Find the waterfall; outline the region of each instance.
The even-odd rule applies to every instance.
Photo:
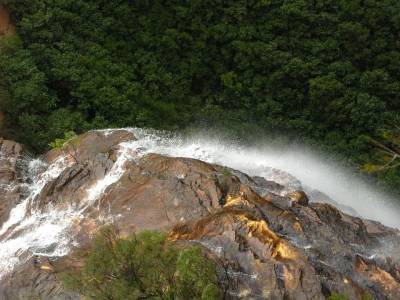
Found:
[[[30,257],[21,257],[21,255],[28,250],[33,254],[39,254],[44,249],[49,249],[52,245],[56,246],[46,255],[55,256],[65,255],[65,251],[62,250],[64,230],[67,224],[59,214],[60,213],[48,207],[45,213],[36,211],[29,214],[28,207],[30,203],[34,202],[46,183],[58,177],[61,173],[68,165],[65,157],[61,157],[49,166],[46,166],[43,172],[37,173],[38,170],[44,167],[44,162],[37,159],[31,160],[28,164],[28,173],[30,177],[31,184],[27,187],[27,197],[24,199],[11,210],[8,220],[4,223],[0,229],[0,278],[12,269],[15,264]]]
[[[178,136],[163,132],[136,128],[132,130],[142,143],[136,143],[144,153],[157,153],[169,156],[194,158],[210,163],[223,165],[243,172],[252,176],[260,176],[283,185],[290,191],[299,187],[299,183],[308,190],[315,189],[327,195],[339,204],[350,207],[361,217],[378,221],[385,225],[393,227],[400,228],[400,208],[399,201],[370,185],[366,183],[355,174],[347,170],[325,155],[303,146],[270,146],[267,139],[264,146],[250,147],[241,144],[201,135],[186,137]]]
[[[108,187],[118,182],[125,170],[126,161],[135,160],[149,153],[156,153],[168,156],[194,158],[210,163],[223,165],[243,172],[253,176],[260,176],[284,185],[287,191],[294,190],[306,186],[317,189],[341,204],[351,207],[363,217],[379,221],[386,225],[400,228],[400,210],[395,200],[369,186],[345,169],[338,167],[336,163],[307,148],[277,148],[267,146],[254,148],[218,139],[212,139],[201,135],[186,137],[149,129],[127,128],[138,139],[120,143],[115,162],[107,174],[87,189],[86,198],[80,201],[79,207],[56,208],[50,203],[44,209],[35,209],[35,202],[46,184],[54,180],[74,162],[62,156],[49,165],[38,159],[31,160],[28,165],[29,184],[25,198],[11,210],[8,220],[0,227],[0,278],[13,269],[16,264],[24,262],[35,254],[47,256],[65,256],[74,244],[72,228],[73,220],[85,217],[85,210],[94,205]],[[113,129],[97,130],[105,135],[111,134]],[[27,207],[34,207],[30,211]]]

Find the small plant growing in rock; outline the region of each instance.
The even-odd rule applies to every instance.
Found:
[[[68,142],[78,136],[76,134],[74,131],[69,131],[64,133],[64,138],[58,138],[56,139],[48,145],[53,149],[58,149],[63,148],[64,145]]]
[[[220,172],[219,181],[218,179],[219,186],[223,194],[223,197],[221,198],[226,198],[227,194],[229,190],[229,187],[231,183],[231,180],[232,174],[229,168],[223,167]],[[224,203],[219,203],[222,204]]]
[[[56,139],[48,145],[53,149],[61,149],[64,153],[66,155],[70,156],[77,163],[78,163],[77,154],[77,143],[78,141],[76,133],[74,131],[71,131],[64,133],[64,138],[58,139]]]
[[[331,300],[349,300],[349,299],[346,295],[335,293],[333,293],[326,299]]]
[[[203,299],[212,300],[221,298],[221,290],[218,282],[215,264],[203,255],[200,247],[181,247],[167,240],[164,234],[156,232],[144,231],[127,239],[121,238],[113,227],[107,227],[98,234],[92,247],[85,258],[82,270],[68,272],[61,275],[66,287],[77,291],[88,299],[116,299]]]

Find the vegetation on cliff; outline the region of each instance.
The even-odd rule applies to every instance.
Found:
[[[105,227],[97,236],[92,247],[85,259],[83,269],[78,271],[64,274],[63,279],[67,287],[76,290],[89,299],[185,299],[213,300],[220,299],[222,294],[218,282],[216,270],[214,263],[203,255],[199,247],[179,247],[166,240],[165,235],[157,232],[145,231],[127,239],[121,238],[113,227]]]
[[[277,0],[241,1],[141,1],[65,0],[49,1],[33,0],[28,3],[14,0],[3,0],[10,10],[19,35],[2,38],[0,54],[0,105],[6,116],[3,126],[10,137],[25,143],[35,150],[42,150],[53,140],[72,130],[79,133],[91,128],[129,126],[144,126],[167,129],[179,129],[191,126],[221,126],[236,135],[250,136],[249,132],[283,132],[306,139],[331,151],[360,166],[384,161],[387,157],[369,141],[379,138],[381,131],[390,132],[399,123],[400,59],[398,32],[400,28],[400,6],[398,0],[285,1]],[[399,189],[399,168],[376,169],[381,183]]]

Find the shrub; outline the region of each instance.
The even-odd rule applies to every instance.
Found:
[[[68,142],[77,136],[74,131],[69,131],[65,133],[64,134],[64,138],[58,138],[56,139],[48,145],[53,149],[60,148],[61,148]]]
[[[328,298],[328,300],[347,300],[350,299],[346,296],[341,294],[336,293],[332,293]]]
[[[66,287],[77,291],[89,299],[125,299],[219,299],[221,294],[214,263],[203,255],[200,247],[180,247],[166,239],[164,234],[156,232],[144,231],[127,239],[121,238],[113,227],[107,227],[100,232],[95,239],[93,245],[85,258],[82,270],[65,273],[61,275]]]

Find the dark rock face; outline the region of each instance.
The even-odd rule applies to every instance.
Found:
[[[22,182],[21,170],[19,169],[19,165],[22,159],[23,147],[19,144],[13,141],[5,140],[0,139],[0,226],[8,217],[10,211],[13,206],[19,201],[21,189],[20,185]]]
[[[330,204],[309,202],[306,193],[299,189],[299,183],[292,187],[288,193],[280,193],[286,188],[280,184],[257,177],[253,178],[238,171],[192,159],[167,157],[157,154],[140,155],[133,152],[133,158],[124,162],[120,176],[105,188],[93,202],[88,201],[88,190],[115,170],[122,141],[134,141],[134,136],[128,131],[119,130],[109,134],[91,132],[79,137],[73,149],[73,158],[69,157],[69,164],[58,177],[46,184],[29,209],[33,211],[40,211],[51,205],[61,210],[68,206],[83,207],[84,218],[75,221],[72,225],[76,244],[67,256],[49,258],[42,256],[34,256],[0,280],[0,299],[26,299],[30,297],[40,297],[44,299],[79,299],[79,295],[64,288],[58,277],[60,273],[70,268],[79,268],[82,263],[73,253],[86,248],[99,226],[111,221],[126,235],[142,229],[160,230],[168,233],[170,239],[186,243],[202,245],[207,253],[218,262],[222,285],[228,299],[323,299],[333,292],[345,294],[351,299],[360,299],[367,294],[377,299],[400,299],[400,231],[383,226],[379,223],[350,216],[340,211]],[[66,151],[52,151],[45,157],[49,163],[72,149]],[[18,146],[13,146],[11,150],[3,151],[9,158],[20,153]],[[8,184],[17,176],[12,172],[2,177]]]
[[[15,32],[15,28],[13,24],[11,23],[10,18],[9,12],[6,7],[2,4],[0,4],[0,36],[14,33]]]
[[[2,282],[0,288],[0,299],[52,299],[67,300],[80,299],[80,295],[72,291],[65,290],[62,283],[59,279],[56,272],[52,266],[52,262],[47,258],[34,257],[15,269],[12,275]]]
[[[327,195],[319,191],[314,189],[310,189],[305,187],[305,189],[304,189],[308,196],[311,202],[318,202],[327,203],[332,205],[341,210],[341,211],[354,216],[359,216],[357,212],[352,208],[348,206],[341,204],[336,201],[332,199]]]

